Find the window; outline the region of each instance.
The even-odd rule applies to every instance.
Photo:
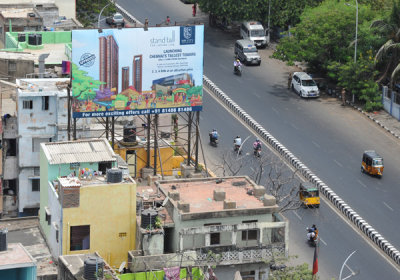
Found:
[[[16,156],[17,154],[17,144],[16,139],[5,139],[6,149],[6,156]]]
[[[40,167],[34,167],[33,170],[34,168],[33,172],[34,170],[34,176],[40,176]]]
[[[32,190],[33,192],[40,191],[40,179],[32,179]]]
[[[85,250],[91,249],[90,248],[90,225],[85,225],[81,226],[71,226],[70,229],[70,251]]]
[[[48,207],[45,207],[45,219],[48,225],[50,225],[51,221],[51,215],[50,211]]]
[[[220,243],[220,234],[219,232],[217,233],[211,233],[210,236],[210,245],[219,245]],[[217,225],[221,225],[221,223],[213,223],[211,224],[206,224],[203,226],[210,226]]]
[[[16,63],[14,62],[9,61],[8,67],[8,71],[11,72],[15,72],[16,70]]]
[[[23,109],[32,109],[33,107],[33,101],[31,100],[24,100],[23,103]]]
[[[49,110],[49,96],[42,96],[42,110]]]
[[[40,150],[40,144],[43,143],[47,143],[49,139],[50,138],[32,138],[32,152],[39,152]]]
[[[258,231],[257,229],[254,229],[250,230],[246,230],[242,231],[242,241],[253,240],[257,240]],[[255,220],[250,220],[252,221],[244,221],[241,223],[245,224],[252,223],[256,223],[259,221]]]
[[[102,171],[103,174],[106,174],[107,169],[111,169],[112,167],[112,162],[99,162],[98,169],[98,171]]]

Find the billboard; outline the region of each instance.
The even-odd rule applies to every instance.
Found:
[[[98,29],[90,30],[72,30],[72,105],[74,118],[123,116],[151,114],[190,112],[202,110],[203,51],[204,37],[204,26],[200,25],[188,26],[150,27],[146,31],[142,28],[106,29],[99,33]]]

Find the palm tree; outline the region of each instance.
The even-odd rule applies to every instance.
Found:
[[[375,61],[377,68],[384,69],[382,75],[376,82],[380,82],[386,79],[390,78],[390,88],[392,88],[396,80],[400,75],[400,0],[398,0],[393,2],[392,10],[390,15],[387,19],[376,20],[371,24],[371,28],[373,28],[381,34],[387,37],[388,41],[383,44],[377,52],[375,57]]]

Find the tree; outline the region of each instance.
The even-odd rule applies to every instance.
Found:
[[[76,0],[76,7],[80,7],[76,9],[77,15],[78,20],[86,27],[90,27],[94,25],[97,26],[98,15],[103,7],[104,7],[111,2],[108,0],[86,1],[88,0]],[[110,15],[116,12],[115,5],[110,5],[102,12],[104,16]]]
[[[291,267],[286,267],[285,269],[270,271],[269,278],[267,279],[276,280],[313,280],[312,271],[308,268],[308,264],[304,263],[304,264]]]
[[[239,155],[232,151],[226,151],[221,156],[221,161],[216,164],[216,172],[219,172],[223,176],[227,176],[248,175],[256,184],[265,186],[266,193],[275,197],[280,212],[297,209],[301,206],[301,202],[299,200],[299,182],[296,180],[297,170],[290,170],[285,163],[271,152],[265,149],[265,151],[259,159],[251,154],[243,155]]]
[[[380,48],[376,54],[375,59],[377,69],[384,71],[378,80],[378,82],[390,80],[390,86],[392,89],[395,82],[398,78],[400,74],[400,0],[396,0],[398,1],[393,1],[393,6],[390,15],[384,19],[374,21],[371,25],[371,28],[387,40]]]
[[[326,74],[328,66],[332,61],[345,62],[352,58],[354,49],[349,47],[354,40],[355,26],[355,8],[344,6],[344,1],[330,0],[326,0],[320,5],[313,8],[307,7],[300,17],[300,23],[290,31],[294,36],[283,38],[277,48],[273,57],[293,63],[293,61],[304,61],[308,63],[310,70]],[[364,21],[372,20],[374,13],[367,6],[359,6],[359,25],[361,26]],[[360,50],[365,47],[361,42],[358,42]]]

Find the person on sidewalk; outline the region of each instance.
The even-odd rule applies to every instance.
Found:
[[[346,104],[346,88],[342,88],[341,94],[342,102],[342,106],[345,106]]]
[[[192,7],[192,14],[194,18],[196,15],[197,9],[197,5],[195,2]]]
[[[288,81],[288,89],[290,89],[291,88],[292,74],[293,73],[289,72]]]

